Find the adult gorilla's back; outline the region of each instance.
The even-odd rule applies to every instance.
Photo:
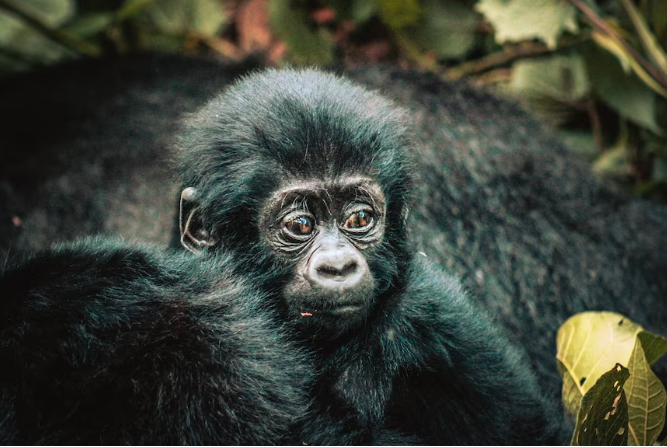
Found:
[[[667,294],[667,209],[659,205],[614,194],[593,179],[588,167],[518,107],[463,84],[443,82],[434,76],[401,72],[391,69],[365,68],[349,73],[350,77],[381,92],[409,110],[414,122],[418,172],[418,205],[410,214],[418,248],[464,278],[465,283],[527,347],[545,385],[556,391],[559,386],[555,363],[555,330],[570,314],[587,309],[616,310],[657,331],[667,326],[664,298]],[[0,256],[94,233],[119,233],[126,238],[166,243],[173,230],[177,181],[166,167],[169,146],[181,115],[194,110],[248,67],[222,65],[209,61],[172,56],[143,56],[106,61],[79,63],[4,82],[0,89],[3,150],[0,156]]]
[[[416,76],[375,70],[360,73],[361,80],[384,90],[414,116],[418,170],[418,206],[412,214],[419,246],[429,256],[464,278],[466,283],[528,350],[544,383],[556,388],[560,383],[555,363],[555,333],[564,320],[576,313],[588,310],[615,310],[660,333],[666,334],[667,322],[667,210],[664,206],[616,194],[594,179],[589,166],[572,154],[547,130],[515,105],[467,86],[445,83],[430,75]],[[667,379],[666,361],[659,366],[663,380]]]

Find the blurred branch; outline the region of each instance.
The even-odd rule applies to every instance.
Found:
[[[596,105],[594,99],[589,99],[586,103],[586,110],[590,120],[593,133],[597,147],[600,152],[604,152],[606,149],[604,142],[601,120],[597,111]]]
[[[523,42],[520,44],[508,47],[502,51],[494,53],[476,60],[457,65],[446,70],[447,77],[451,79],[459,79],[464,77],[481,73],[510,63],[517,59],[521,59],[540,56],[554,52],[541,43],[531,42]]]
[[[0,9],[3,9],[18,17],[28,25],[49,39],[75,53],[96,57],[101,54],[100,48],[67,32],[52,28],[41,21],[41,20],[7,0],[0,0]]]
[[[570,0],[570,2],[582,12],[590,21],[594,28],[608,37],[626,52],[637,64],[642,69],[656,82],[664,89],[667,89],[667,80],[642,56],[631,46],[611,27],[581,0]],[[641,76],[638,72],[637,74]]]
[[[651,31],[643,16],[634,4],[629,0],[620,0],[626,10],[636,30],[645,49],[651,59],[660,71],[663,77],[667,77],[667,56],[660,46],[657,40]]]

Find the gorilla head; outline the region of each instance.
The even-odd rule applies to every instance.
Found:
[[[315,71],[288,71],[265,71],[241,80],[187,121],[179,142],[182,178],[186,187],[182,195],[181,216],[181,239],[186,248],[196,251],[206,248],[232,251],[245,272],[255,272],[266,287],[281,294],[288,313],[292,318],[322,328],[345,330],[366,319],[400,288],[408,261],[405,228],[408,198],[411,187],[407,149],[409,142],[403,115],[391,102],[348,81]],[[391,296],[383,296],[391,287]]]

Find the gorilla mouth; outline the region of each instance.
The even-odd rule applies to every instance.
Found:
[[[363,309],[363,305],[356,303],[346,303],[336,306],[330,306],[322,308],[317,309],[313,308],[302,308],[300,311],[300,315],[305,318],[317,316],[339,316],[350,315],[359,312]]]

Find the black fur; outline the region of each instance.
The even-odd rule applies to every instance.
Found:
[[[0,444],[161,444],[272,444],[285,440],[290,428],[304,413],[309,374],[302,353],[282,337],[282,331],[262,306],[264,296],[239,277],[229,277],[224,257],[204,261],[187,256],[167,256],[156,250],[100,239],[62,246],[30,258],[0,274],[1,305],[0,316]]]
[[[410,212],[413,246],[461,277],[472,298],[496,317],[527,350],[544,388],[558,404],[561,381],[555,368],[555,330],[574,312],[592,309],[616,310],[660,333],[667,325],[667,275],[667,209],[663,206],[614,192],[594,179],[587,164],[566,150],[562,143],[518,106],[461,83],[446,82],[435,76],[386,68],[362,68],[349,72],[347,76],[391,98],[407,111],[413,140],[417,195]],[[193,110],[247,67],[230,66],[181,56],[143,55],[112,60],[84,61],[4,81],[0,86],[3,149],[0,153],[0,258],[83,235],[102,233],[121,234],[126,238],[166,243],[173,225],[177,179],[164,169],[167,147],[182,113]],[[665,381],[667,369],[663,361],[658,372]],[[389,431],[383,438],[402,441]]]
[[[313,391],[312,417],[304,424],[300,440],[308,444],[365,444],[381,442],[386,431],[432,444],[536,444],[560,442],[560,415],[542,397],[525,360],[481,311],[475,310],[456,282],[423,259],[407,245],[409,193],[412,187],[409,160],[410,139],[404,117],[392,103],[345,80],[314,71],[269,71],[245,78],[188,119],[179,142],[183,183],[198,190],[200,212],[210,234],[220,241],[213,252],[231,251],[237,271],[248,275],[266,291],[278,310],[286,306],[281,287],[292,279],[296,259],[273,252],[261,232],[260,217],[276,190],[297,181],[367,176],[379,182],[386,201],[387,217],[381,248],[372,250],[367,261],[378,285],[377,294],[365,298],[375,304],[360,328],[324,335],[309,327],[296,336],[312,353],[318,373]],[[290,320],[301,330],[301,319]]]

